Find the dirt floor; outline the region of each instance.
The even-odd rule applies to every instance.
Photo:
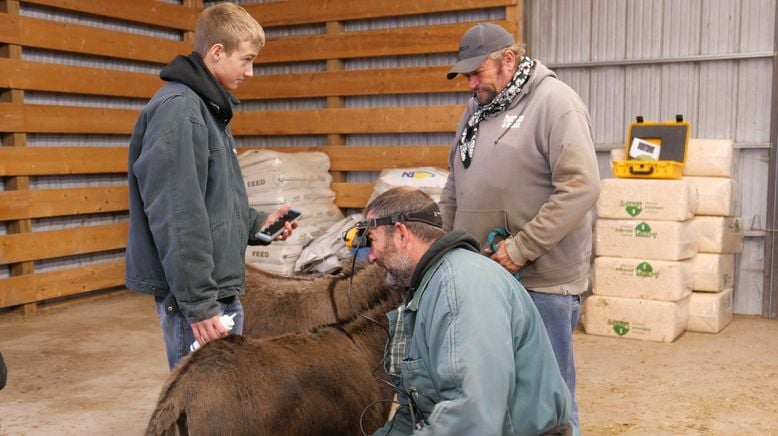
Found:
[[[37,315],[25,318],[16,313],[0,314],[0,349],[9,367],[8,385],[0,393],[0,435],[142,435],[167,371],[164,349],[151,298],[121,291],[111,296],[39,311]],[[672,344],[593,336],[578,331],[575,335],[578,371],[578,394],[583,433],[594,435],[713,435],[778,434],[778,321],[739,316],[719,335],[685,333]]]

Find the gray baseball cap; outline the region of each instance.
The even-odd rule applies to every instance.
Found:
[[[480,23],[467,30],[461,38],[457,58],[457,63],[453,65],[447,76],[450,81],[460,73],[469,73],[474,71],[485,61],[490,53],[512,45],[516,42],[513,35],[500,26],[492,23]]]

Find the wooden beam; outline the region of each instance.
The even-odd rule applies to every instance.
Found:
[[[73,94],[99,95],[148,99],[165,83],[155,74],[151,74],[63,65],[0,58],[0,88],[11,88],[15,89]],[[51,79],[56,76],[56,80]]]
[[[259,54],[256,63],[269,63],[354,58],[428,54],[454,52],[458,50],[459,40],[464,32],[473,26],[472,22],[471,23],[453,24],[358,31],[318,35],[300,36],[268,39],[266,46]],[[512,31],[510,22],[504,21],[494,22]]]
[[[23,149],[8,147],[4,148],[0,147],[0,176],[37,175],[99,174],[127,173],[128,148],[120,147],[28,147]]]
[[[183,30],[193,30],[199,10],[194,10],[187,7],[151,0],[137,0],[127,1],[105,0],[21,0],[21,3],[32,4],[87,14],[167,28]]]
[[[364,70],[334,71],[256,76],[244,81],[236,93],[237,97],[244,100],[303,98],[337,96],[377,95],[470,92],[466,81],[461,79],[447,80],[445,76],[451,66],[436,66]]]
[[[329,22],[414,15],[492,8],[514,4],[517,0],[435,0],[413,1],[379,0],[335,0],[321,1],[299,0],[285,0],[287,1],[244,5],[245,9],[255,16],[262,25],[267,27]]]
[[[53,258],[120,249],[126,247],[128,223],[113,224],[58,230],[4,235],[0,235],[0,265],[19,262]]]
[[[294,135],[344,133],[342,134],[365,133],[452,132],[464,108],[464,104],[439,106],[419,106],[395,108],[324,109],[316,110],[237,112],[231,125],[235,135]],[[130,134],[139,114],[138,110],[92,108],[64,106],[27,105],[0,103],[0,132],[54,133],[117,134]]]
[[[336,198],[335,202],[338,207],[343,208],[363,208],[365,207],[374,187],[372,183],[332,183],[331,188],[336,194]]]
[[[437,132],[453,132],[465,106],[463,105],[448,105],[446,106],[422,106],[394,108],[344,109],[329,109],[288,111],[238,112],[231,124],[234,135],[297,135],[341,133],[346,134]]]
[[[138,110],[82,107],[0,103],[0,132],[53,133],[115,134],[129,135],[140,113]]]
[[[0,192],[0,221],[35,218],[124,211],[128,210],[128,189],[125,185],[104,187],[9,191]]]
[[[161,38],[68,23],[64,23],[7,14],[0,14],[0,43],[6,43],[29,47],[89,55],[94,55],[153,63],[166,64],[178,54],[191,52],[191,45],[181,41],[169,40]]]
[[[125,281],[125,264],[123,260],[119,260],[111,262],[96,263],[55,271],[29,274],[0,279],[0,308],[8,307],[40,301],[123,285]]]

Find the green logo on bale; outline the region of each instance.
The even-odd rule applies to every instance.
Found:
[[[637,265],[635,269],[636,276],[650,278],[658,276],[658,273],[654,273],[652,265],[644,261]]]
[[[615,320],[608,320],[608,325],[611,325],[615,333],[619,336],[623,336],[630,331],[630,326],[629,322],[625,321]]]
[[[652,231],[651,227],[645,222],[640,222],[635,228],[635,237],[652,238],[656,238],[656,233]]]
[[[620,204],[620,206],[624,207],[626,212],[632,217],[639,215],[643,210],[642,206],[642,202],[622,201]]]
[[[740,233],[741,231],[741,227],[738,219],[735,219],[731,225],[730,223],[729,229],[734,233]]]

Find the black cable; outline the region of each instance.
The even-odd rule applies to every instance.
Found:
[[[365,319],[374,324],[380,327],[386,334],[389,339],[390,337],[389,330],[376,320],[365,314],[359,311],[354,307],[352,297],[352,287],[353,277],[356,273],[355,269],[358,250],[357,248],[354,253],[352,260],[351,274],[348,281],[347,296],[348,303],[351,310],[354,314]],[[366,237],[364,232],[361,237],[362,238]]]
[[[363,436],[368,436],[364,428],[363,423],[364,418],[365,414],[369,409],[377,404],[384,403],[397,403],[391,399],[388,400],[384,399],[382,400],[377,400],[372,402],[365,407],[360,415],[359,422],[360,426],[360,430]],[[389,429],[387,434],[391,432],[395,421],[392,421],[392,424]]]
[[[355,308],[353,303],[352,294],[352,290],[353,278],[356,273],[356,261],[359,249],[355,249],[354,254],[352,258],[351,273],[349,277],[347,291],[347,299],[351,312],[380,327],[385,332],[387,339],[384,349],[384,357],[373,370],[371,374],[373,378],[395,389],[398,389],[394,384],[376,375],[376,371],[384,365],[389,349],[391,335],[388,328],[374,319]],[[366,436],[363,425],[363,420],[366,412],[376,404],[386,402],[394,403],[393,399],[387,400],[376,400],[365,407],[360,415],[359,422],[361,433]],[[367,232],[363,232],[360,238],[358,246],[362,245],[361,243],[366,237]],[[393,420],[389,430],[391,432],[394,422]]]
[[[352,295],[352,290],[353,278],[356,272],[356,261],[359,249],[355,249],[354,254],[352,258],[351,273],[349,277],[347,291],[347,298],[350,309],[354,314],[363,318],[383,329],[387,336],[387,340],[385,344],[383,357],[373,370],[371,375],[378,381],[383,383],[392,388],[397,392],[404,395],[408,398],[408,406],[400,404],[396,413],[405,408],[409,410],[414,431],[420,429],[425,425],[430,425],[425,414],[417,404],[412,394],[406,391],[401,385],[397,385],[390,380],[386,380],[375,373],[385,365],[386,360],[390,353],[390,349],[391,335],[389,329],[374,319],[355,308],[353,304]],[[360,429],[363,435],[366,435],[363,426],[363,421],[365,413],[376,404],[387,402],[394,402],[394,400],[376,400],[365,407],[360,415],[359,421]],[[414,389],[412,393],[420,394],[428,400],[434,405],[436,402],[426,394]],[[356,245],[359,247],[367,236],[367,232],[363,232],[360,237]],[[394,418],[389,430],[387,434],[390,433],[394,425]]]

